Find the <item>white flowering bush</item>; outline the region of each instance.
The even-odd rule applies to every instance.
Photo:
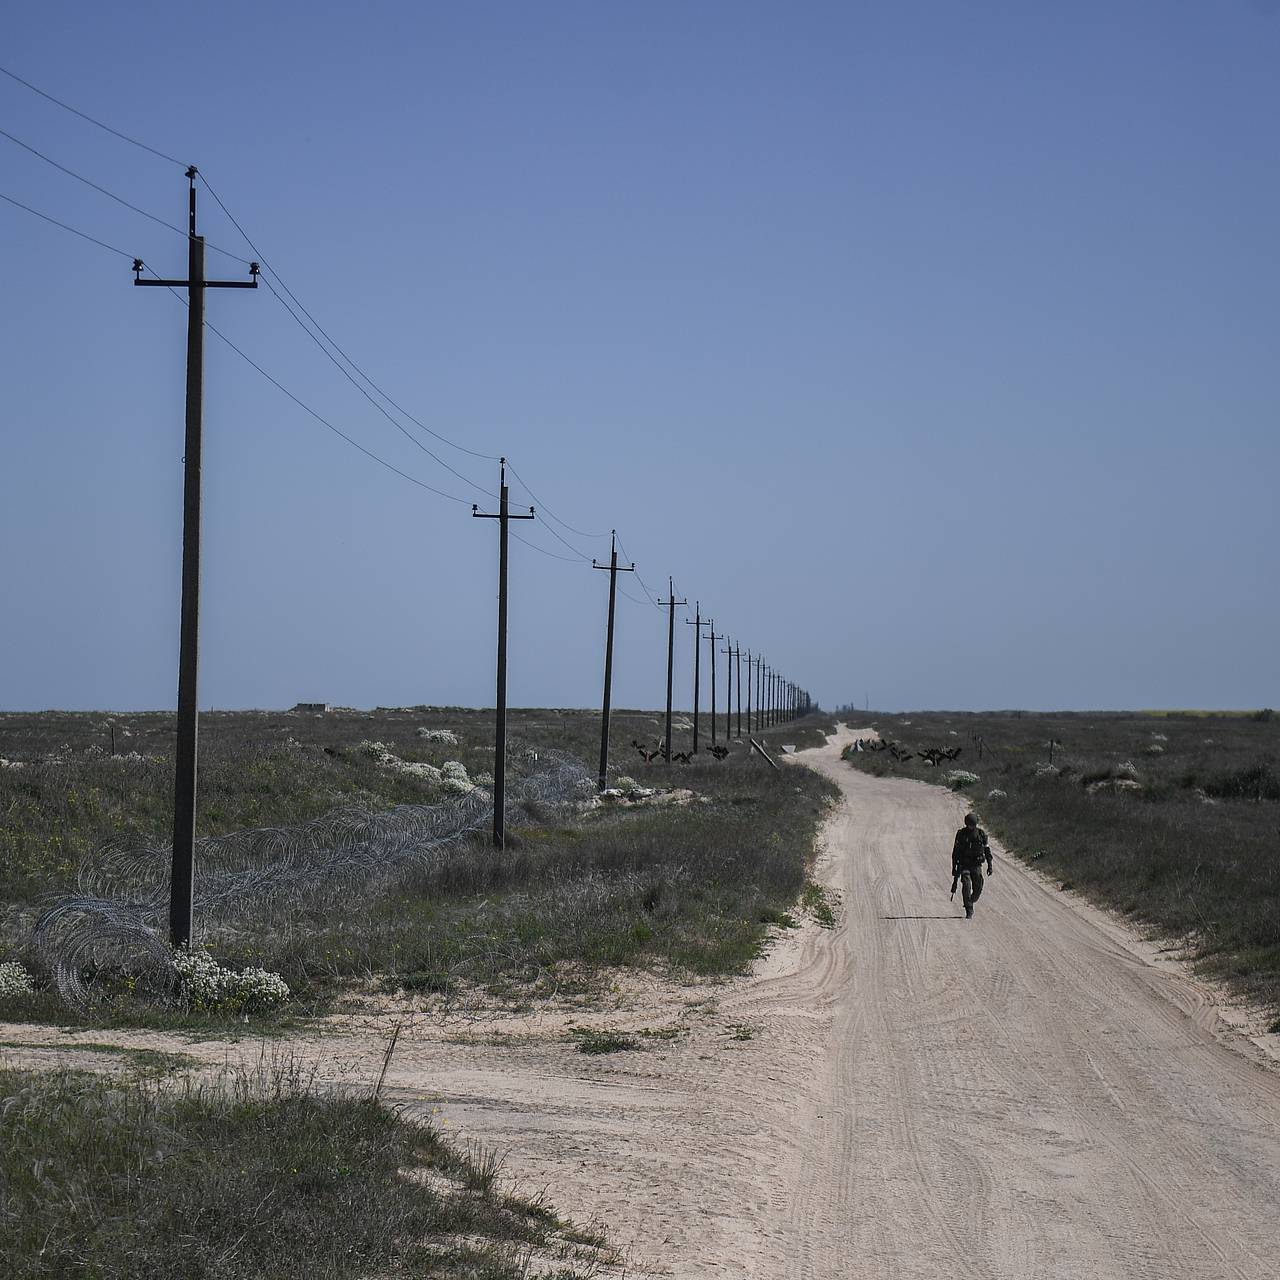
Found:
[[[968,785],[977,784],[980,780],[979,776],[967,770],[954,770],[944,774],[944,781],[952,790],[958,790]]]
[[[626,795],[642,789],[635,779],[629,776],[620,776],[615,783],[615,788]]]
[[[1138,771],[1136,767],[1132,762],[1127,761],[1119,764],[1112,770],[1112,776],[1116,778],[1121,778],[1136,781],[1138,778]]]
[[[447,729],[433,729],[421,727],[416,730],[417,736],[425,742],[442,745],[455,746],[459,745],[459,740],[455,732]]]
[[[1007,798],[1007,792],[998,788],[993,788],[988,793],[988,799],[1000,799]]]
[[[35,994],[31,977],[23,965],[13,961],[0,963],[0,1001],[5,1001],[21,999]]]
[[[1036,778],[1049,778],[1059,776],[1061,771],[1057,766],[1050,764],[1040,764],[1035,771]]]
[[[466,767],[462,762],[454,760],[445,762],[440,768],[441,782],[445,790],[455,794],[467,794],[474,790],[477,784],[469,777]]]
[[[1144,754],[1151,756],[1158,756],[1164,754],[1165,750],[1164,746],[1157,742],[1151,742],[1143,748]]]
[[[365,740],[358,744],[357,750],[371,759],[381,767],[397,773],[431,783],[441,782],[442,771],[432,764],[405,761],[396,755],[387,744],[375,741]]]
[[[279,1006],[289,998],[289,989],[281,975],[259,968],[249,968],[239,972],[223,967],[204,950],[179,949],[174,955],[174,965],[178,974],[181,994],[191,1007],[201,1012],[263,1012]]]

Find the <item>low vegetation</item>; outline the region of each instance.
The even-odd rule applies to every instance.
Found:
[[[912,758],[900,760],[888,752],[846,752],[851,763],[870,772],[942,782],[942,770],[922,762],[919,751],[960,744],[963,768],[976,780],[963,786],[985,824],[1016,854],[1067,884],[1127,914],[1161,935],[1186,942],[1199,966],[1280,1014],[1280,724],[1270,712],[1239,715],[1179,712],[1044,714],[1014,713],[928,713],[862,718]]]
[[[598,1238],[566,1228],[546,1205],[503,1192],[494,1157],[448,1145],[434,1129],[370,1098],[315,1092],[288,1062],[218,1084],[172,1079],[0,1070],[0,1255],[11,1280],[93,1277],[97,1280],[260,1280],[331,1280],[403,1273],[472,1280],[512,1280],[527,1275],[531,1257],[541,1264],[537,1274],[564,1280],[596,1275],[607,1257]]]
[[[241,973],[279,975],[291,998],[284,1014],[264,1014],[265,998],[238,1005],[232,1016],[279,1017],[320,1010],[354,985],[451,995],[480,986],[517,1000],[590,982],[603,965],[655,965],[702,976],[744,971],[772,926],[787,921],[804,886],[816,826],[834,789],[810,770],[773,766],[738,742],[722,762],[704,752],[688,764],[645,763],[631,740],[653,744],[660,717],[625,710],[615,715],[613,770],[659,792],[656,797],[544,818],[511,833],[501,854],[480,831],[430,869],[388,884],[383,893],[262,918],[200,939],[220,964]],[[42,903],[71,891],[104,840],[164,840],[170,819],[171,716],[0,715],[0,806],[11,815],[0,835],[0,881],[10,904],[0,930],[0,960],[22,961],[42,988],[49,982],[40,955],[25,943]],[[461,769],[479,781],[491,767],[491,713],[419,708],[368,713],[220,713],[205,718],[199,828],[209,834],[306,821],[345,803],[377,807],[445,800]],[[564,750],[589,760],[598,740],[598,713],[534,711],[511,715],[512,750]],[[815,745],[817,720],[764,734],[772,754],[784,743]],[[0,1011],[9,1017],[50,1018],[49,996],[40,990]],[[128,1007],[127,991],[115,1005],[95,1011],[96,1021],[152,1016]],[[227,1019],[221,1002],[209,1000],[203,1016]],[[422,769],[387,768],[388,757]],[[678,745],[688,747],[689,729],[680,727]]]

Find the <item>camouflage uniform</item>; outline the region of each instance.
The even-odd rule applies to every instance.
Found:
[[[982,869],[984,861],[989,875],[993,865],[986,832],[976,826],[965,825],[957,832],[953,848],[953,893],[956,880],[960,881],[966,916],[972,917],[974,905],[983,892],[984,880]]]

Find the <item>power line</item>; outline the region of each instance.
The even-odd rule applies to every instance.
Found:
[[[591,539],[601,539],[611,536],[611,532],[591,533],[578,529],[560,518],[545,505],[532,490],[508,459],[508,468],[544,514],[569,531],[579,536]]]
[[[623,588],[619,587],[619,593],[626,597],[630,601],[642,607],[647,608],[651,602],[633,596]]]
[[[447,500],[470,506],[469,500],[438,489],[404,471],[359,443],[303,401],[275,378],[206,319],[204,326],[290,400],[321,424],[375,462],[419,487]],[[169,292],[184,306],[189,304],[173,288]]]
[[[659,608],[663,607],[660,601],[648,586],[638,571],[636,571],[636,578],[653,606]],[[619,546],[627,560],[634,560],[626,550],[620,537],[618,538]]]
[[[64,174],[73,178],[128,209],[173,232],[186,239],[189,232],[134,204],[83,175],[53,159],[33,146],[0,127],[0,135]],[[244,265],[249,265],[249,261],[206,241],[206,247]]]
[[[61,229],[128,259],[134,260],[134,255],[109,244],[56,219],[12,197],[0,192],[0,198],[15,206],[28,212]]]
[[[160,158],[185,168],[186,163],[164,153],[114,128],[66,103],[2,66],[0,72],[39,95],[112,135]]]
[[[462,446],[418,420],[394,400],[363,371],[332,338],[294,294],[278,271],[272,266],[208,181],[204,174],[200,174],[201,181],[236,229],[253,251],[258,261],[271,272],[283,290],[303,314],[314,328],[360,378],[390,405],[421,430],[462,453],[487,461],[500,461],[499,455],[491,455]]]
[[[510,536],[521,542],[532,549],[546,556],[563,562],[577,564],[577,560],[548,550],[533,543],[515,532],[510,532]]]
[[[286,310],[334,365],[370,403],[380,413],[403,435],[414,445],[445,469],[481,494],[487,495],[488,491],[483,487],[458,471],[438,456],[407,430],[348,372],[336,358],[303,323],[285,300],[267,279],[267,287]]]

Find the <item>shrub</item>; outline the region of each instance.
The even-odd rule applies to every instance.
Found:
[[[1211,796],[1227,799],[1258,800],[1280,800],[1280,780],[1269,764],[1264,762],[1218,776],[1205,782],[1203,786],[1204,792]]]
[[[979,776],[967,770],[954,770],[944,775],[944,780],[949,787],[954,790],[959,790],[968,785],[977,784],[980,780]]]
[[[28,997],[35,993],[31,977],[23,965],[17,962],[10,961],[0,963],[0,1002]]]
[[[435,744],[453,746],[459,745],[459,740],[457,735],[454,731],[445,729],[432,729],[421,727],[416,732],[418,737],[425,742]]]
[[[181,949],[174,954],[174,964],[178,974],[181,994],[193,1009],[203,1012],[242,1013],[264,1012],[283,1004],[289,997],[289,988],[280,975],[260,968],[248,968],[239,972],[222,967],[206,951]]]

